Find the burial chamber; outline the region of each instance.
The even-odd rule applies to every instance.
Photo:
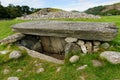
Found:
[[[114,23],[98,22],[80,22],[62,21],[52,21],[46,20],[44,21],[34,21],[21,23],[13,25],[12,28],[14,31],[25,34],[26,36],[26,37],[22,39],[24,40],[19,42],[20,44],[24,44],[22,42],[32,49],[37,45],[38,46],[40,46],[36,49],[40,52],[47,52],[49,55],[49,53],[62,54],[66,53],[70,51],[74,51],[79,50],[82,48],[81,45],[77,44],[79,41],[80,40],[84,41],[84,44],[88,44],[86,43],[91,42],[87,45],[89,45],[89,49],[86,45],[83,46],[85,46],[88,53],[92,52],[94,47],[95,45],[92,43],[95,41],[104,42],[113,40],[116,36],[118,31],[118,29],[115,25]],[[74,40],[70,42],[69,39],[73,39],[75,39]],[[74,49],[75,50],[70,50],[70,49]],[[66,39],[67,37],[68,39]],[[26,43],[25,41],[26,39]],[[92,50],[90,50],[91,48]],[[30,45],[31,44],[33,45]]]

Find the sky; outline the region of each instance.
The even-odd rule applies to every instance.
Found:
[[[26,5],[30,7],[37,8],[48,8],[49,7],[54,8],[58,8],[69,11],[74,10],[83,11],[89,8],[90,8],[101,5],[107,5],[112,4],[118,2],[120,2],[120,0],[0,0],[0,1],[3,6],[7,6],[8,4],[21,5]]]

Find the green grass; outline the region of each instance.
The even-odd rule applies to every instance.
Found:
[[[106,61],[100,59],[99,56],[99,54],[102,52],[92,54],[88,54],[84,56],[80,53],[78,52],[74,53],[70,53],[66,59],[65,60],[65,64],[61,65],[51,63],[38,59],[29,57],[26,52],[27,51],[21,51],[23,52],[23,56],[19,59],[15,60],[17,59],[10,60],[8,57],[8,55],[9,53],[5,55],[0,55],[0,80],[7,80],[8,77],[13,76],[17,76],[21,79],[19,80],[81,80],[80,77],[81,76],[82,76],[86,79],[84,80],[116,80],[114,79],[120,80],[120,75],[119,77],[120,71],[120,64],[116,65],[114,65]],[[99,19],[54,19],[57,20],[74,21],[79,21],[96,22],[113,22],[118,26],[116,27],[120,28],[120,16],[106,16]],[[9,20],[7,21],[0,21],[0,39],[4,38],[5,37],[14,33],[13,31],[12,33],[10,26],[17,23],[23,22],[25,21],[19,20]],[[119,34],[120,36],[120,29],[118,35],[113,41],[109,42],[110,44],[114,46],[115,47],[111,47],[107,50],[119,51],[120,53],[120,39]],[[9,51],[16,50],[21,50],[15,45],[0,45],[0,51],[3,50],[11,50]],[[70,56],[74,55],[75,54],[80,56],[80,60],[77,63],[71,64],[68,60]],[[101,61],[103,65],[102,67],[94,67],[91,60],[94,60],[92,59],[96,59]],[[76,69],[80,66],[82,66],[83,65],[88,65],[88,67],[84,70],[77,71]],[[41,67],[42,67],[46,70],[43,72],[38,74],[37,75],[36,70]],[[8,68],[10,71],[10,73],[6,75],[2,73],[5,68]],[[61,68],[60,72],[56,72],[56,70],[58,67],[62,67]],[[22,72],[16,72],[17,69],[22,69]],[[40,63],[43,65],[39,66],[35,66],[35,64],[39,64]]]

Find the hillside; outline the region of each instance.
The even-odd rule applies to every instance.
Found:
[[[114,3],[116,4],[107,5],[94,7],[93,8],[89,8],[89,9],[85,11],[85,13],[97,15],[120,15],[120,3]]]

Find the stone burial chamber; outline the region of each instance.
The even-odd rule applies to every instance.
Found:
[[[110,41],[114,39],[116,37],[118,30],[118,29],[113,23],[95,22],[80,22],[62,21],[58,21],[40,20],[42,21],[37,21],[27,22],[16,24],[12,26],[12,29],[17,32],[21,33],[25,35],[24,37],[16,42],[18,44],[24,46],[28,48],[42,53],[45,54],[55,57],[59,59],[64,59],[65,54],[69,53],[70,52],[75,52],[79,51],[82,53],[87,54],[85,53],[90,53],[99,51],[99,46],[104,45],[106,41]]]

